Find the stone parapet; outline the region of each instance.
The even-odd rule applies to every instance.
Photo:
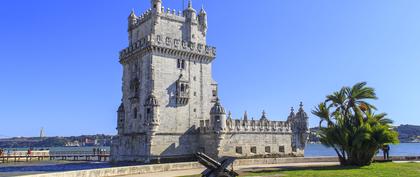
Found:
[[[21,177],[103,177],[120,176],[138,174],[143,174],[168,171],[182,170],[202,168],[202,166],[197,162],[188,162],[186,163],[178,163],[160,164],[150,165],[132,166],[124,167],[106,168],[102,169],[84,170],[76,171],[62,172],[42,174],[24,175]]]
[[[139,40],[135,42],[130,46],[120,51],[120,62],[122,62],[126,59],[135,54],[140,53],[143,51],[151,51],[160,54],[164,54],[178,56],[188,58],[193,58],[208,63],[212,61],[216,56],[216,48],[214,47],[203,44],[186,41],[179,39],[174,39],[160,35],[151,34],[146,37]]]
[[[135,17],[136,22],[131,28],[131,29],[135,29],[136,28],[145,22],[149,20],[155,15],[158,17],[173,21],[177,21],[178,22],[183,23],[187,20],[186,19],[183,13],[183,12],[168,8],[166,9],[163,7],[162,6],[161,13],[157,14],[154,14],[153,10],[150,8],[145,11],[145,12],[141,14],[137,17]],[[199,17],[195,16],[195,19],[197,19]]]

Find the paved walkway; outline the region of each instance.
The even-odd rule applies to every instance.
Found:
[[[234,167],[235,172],[236,171],[250,171],[257,170],[261,168],[279,168],[284,167],[282,168],[293,167],[300,167],[321,166],[330,166],[339,165],[339,163],[335,162],[314,162],[312,163],[296,163],[278,164],[258,165],[246,166],[242,166]],[[200,174],[203,170],[204,172],[204,168],[199,168],[201,169],[196,169],[184,170],[174,171],[162,172],[145,174],[133,175],[123,176],[126,177],[175,177],[193,175]]]

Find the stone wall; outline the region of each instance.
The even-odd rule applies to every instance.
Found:
[[[182,134],[160,134],[158,133],[153,139],[152,147],[151,150],[152,155],[156,156],[160,156],[160,158],[171,158],[171,156],[177,157],[188,156],[190,157],[194,155],[197,151],[198,143],[199,143],[197,134],[190,133]]]
[[[249,157],[255,156],[274,155],[287,155],[292,153],[291,140],[291,134],[269,133],[227,133],[224,137],[222,143],[221,156]],[[243,152],[236,152],[238,147],[241,151]],[[256,150],[253,152],[251,152],[251,149]]]
[[[120,176],[138,174],[145,174],[150,173],[167,171],[184,170],[188,169],[203,168],[200,164],[196,162],[192,162],[188,163],[181,163],[163,164],[149,165],[137,166],[123,167],[109,168],[89,170],[74,171],[42,174],[28,175],[24,175],[21,177],[103,177]]]
[[[111,161],[144,161],[146,158],[146,149],[145,142],[146,135],[142,135],[130,134],[132,135],[119,136],[112,141],[114,141],[111,147]]]

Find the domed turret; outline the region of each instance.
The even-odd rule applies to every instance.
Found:
[[[217,97],[216,102],[212,108],[210,112],[211,115],[220,114],[225,114],[225,110],[224,109],[220,103],[219,99]]]
[[[204,36],[206,36],[207,30],[208,29],[207,22],[207,14],[205,10],[204,11],[204,7],[202,7],[198,16],[199,23],[200,27],[200,31],[202,32]]]
[[[296,117],[301,118],[307,118],[308,117],[306,113],[303,108],[303,104],[301,101],[299,106],[300,106],[298,113],[297,112]]]
[[[189,0],[187,9],[183,10],[185,11],[183,12],[185,17],[191,21],[195,19],[196,17],[196,11],[193,7],[192,5],[192,1],[190,0]]]
[[[226,123],[227,119],[226,118],[226,114],[225,110],[220,103],[218,98],[217,98],[215,103],[210,112],[211,118],[211,123],[213,127],[213,129],[217,132],[225,131],[227,126]]]

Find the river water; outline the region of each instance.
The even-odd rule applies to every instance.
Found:
[[[400,143],[402,144],[395,145],[391,145],[390,148],[390,156],[420,156],[420,143]],[[326,147],[320,144],[308,144],[305,150],[305,155],[306,157],[325,156],[337,156],[337,155],[334,150],[330,148],[326,148]],[[378,155],[381,155],[381,150]]]
[[[420,143],[403,143],[395,145],[391,145],[390,155],[393,156],[420,156]],[[336,154],[334,150],[330,148],[327,148],[321,144],[308,144],[305,150],[305,156],[307,157],[324,156],[336,156]],[[94,147],[52,147],[50,148],[35,148],[38,149],[49,149],[51,153],[52,152],[72,152],[77,151],[81,152],[92,153]],[[98,148],[103,149],[109,152],[110,148],[108,147],[100,147]],[[22,150],[24,151],[28,149],[26,148],[18,148],[16,149],[9,149],[12,150]]]
[[[6,176],[23,175],[23,174],[40,173],[67,171],[78,170],[93,169],[113,167],[114,166],[106,162],[67,162],[53,161],[37,162],[35,161],[31,163],[5,164],[0,164],[0,177]],[[391,156],[420,156],[420,143],[403,143],[396,145],[392,145],[390,153]],[[327,148],[320,144],[308,144],[305,150],[305,157],[326,156],[336,156],[334,150]],[[44,149],[48,149],[52,152],[70,152],[75,151],[88,153],[92,152],[94,147],[57,147],[53,148],[41,148]],[[24,148],[19,148],[10,150],[20,150],[24,151],[28,149]],[[133,164],[120,164],[116,166],[135,165]],[[109,153],[109,147],[99,147],[102,149],[106,149]],[[40,147],[35,149],[41,149]]]
[[[390,155],[393,156],[420,156],[420,143],[403,143],[395,145],[391,145]],[[308,144],[305,150],[305,156],[307,157],[324,156],[336,156],[336,154],[334,150],[330,148],[326,148],[326,147],[320,144]],[[50,148],[35,148],[38,149],[49,149],[51,153],[52,152],[73,152],[77,151],[81,152],[92,153],[93,149],[98,147],[52,147]],[[98,148],[103,149],[109,152],[110,148],[108,147],[100,147]],[[28,149],[26,148],[18,148],[16,149],[9,149],[12,150],[22,150],[24,151]]]

